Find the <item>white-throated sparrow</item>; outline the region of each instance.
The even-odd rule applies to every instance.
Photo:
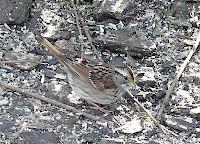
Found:
[[[35,33],[36,37],[36,38],[40,43],[51,51],[60,61],[63,65],[68,75],[68,81],[70,85],[75,93],[76,94],[82,98],[99,104],[110,104],[116,101],[125,91],[125,89],[134,83],[134,76],[132,70],[128,67],[119,67],[111,65],[101,63],[101,62],[97,63],[82,59],[77,58],[73,61],[71,61],[64,55],[53,46],[48,40],[43,37],[36,31]]]

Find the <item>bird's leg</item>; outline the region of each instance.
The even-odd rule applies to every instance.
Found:
[[[98,110],[102,112],[107,113],[112,112],[104,109],[106,107],[101,107],[97,104],[89,100],[86,100],[87,102],[94,106],[95,107],[90,107],[97,110]]]

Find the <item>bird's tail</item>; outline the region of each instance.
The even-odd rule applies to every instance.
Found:
[[[36,30],[34,32],[36,40],[40,43],[50,51],[51,51],[52,54],[58,58],[65,68],[68,68],[69,66],[68,60],[69,61],[66,57],[67,56],[65,56],[54,46],[45,38]]]

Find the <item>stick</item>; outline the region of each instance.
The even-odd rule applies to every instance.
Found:
[[[34,63],[42,63],[38,61],[26,60],[22,60],[20,61],[0,61],[0,63],[27,63],[25,62]]]
[[[154,124],[158,126],[165,135],[166,133],[165,131],[162,127],[157,121],[150,113],[137,99],[133,96],[129,90],[127,90],[127,92],[139,106],[143,109],[154,123]]]
[[[86,35],[90,44],[90,45],[92,48],[99,61],[103,62],[101,61],[103,61],[99,54],[99,52],[92,43],[92,39],[85,25],[86,25],[85,22],[84,22],[82,17],[79,17],[81,24]]]
[[[100,117],[89,114],[76,109],[75,108],[64,104],[60,102],[58,102],[49,98],[45,97],[44,97],[40,95],[39,94],[24,90],[20,88],[9,85],[2,82],[0,82],[0,86],[4,87],[8,89],[12,89],[10,90],[16,91],[20,93],[26,94],[27,96],[35,98],[46,102],[59,107],[63,108],[67,110],[75,113],[79,113],[86,117],[95,121],[107,122],[110,127],[112,124],[112,122],[102,119]]]
[[[198,35],[198,36],[194,45],[193,46],[193,47],[190,51],[187,58],[185,60],[176,76],[172,84],[169,89],[165,98],[163,102],[156,118],[158,120],[160,120],[162,114],[166,105],[168,104],[170,97],[170,96],[173,91],[173,90],[175,87],[180,77],[186,66],[191,58],[193,54],[196,50],[199,44],[200,40],[200,31]]]
[[[76,7],[74,3],[74,0],[71,0],[71,5],[72,3],[74,13],[76,18],[76,22],[79,32],[81,40],[81,58],[83,58],[83,50],[84,52],[83,45],[83,37],[79,23],[79,20],[78,15],[76,9]]]

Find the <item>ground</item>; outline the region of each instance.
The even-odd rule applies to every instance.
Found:
[[[80,56],[80,50],[81,42],[80,37],[72,7],[68,1],[50,1],[46,0],[42,1],[36,0],[32,4],[28,21],[20,25],[0,25],[0,57],[1,61],[7,61],[28,60],[32,62],[20,63],[1,63],[0,68],[1,82],[30,91],[55,100],[71,106],[77,109],[113,122],[113,126],[109,126],[105,122],[96,122],[78,113],[74,113],[28,96],[24,94],[5,88],[1,88],[0,104],[1,108],[0,119],[0,143],[111,143],[200,143],[200,137],[199,109],[200,99],[200,52],[198,47],[196,50],[173,91],[168,104],[166,107],[160,122],[166,130],[167,135],[164,134],[138,106],[132,99],[125,94],[115,105],[105,107],[113,112],[105,114],[97,110],[91,108],[89,104],[72,93],[64,72],[62,66],[55,57],[36,41],[33,32],[36,28],[55,46],[69,57]],[[93,43],[101,53],[105,62],[115,65],[120,64],[128,64],[133,70],[137,87],[132,91],[134,95],[150,112],[155,117],[156,117],[165,96],[177,73],[197,38],[199,30],[199,2],[191,1],[125,1],[131,5],[122,13],[110,12],[107,7],[102,7],[103,3],[95,0],[90,2],[85,1],[81,1],[77,5],[77,11],[83,18],[92,37]],[[84,49],[84,53],[87,58],[94,59],[93,51],[84,32],[83,31]],[[100,14],[95,11],[102,9]]]

